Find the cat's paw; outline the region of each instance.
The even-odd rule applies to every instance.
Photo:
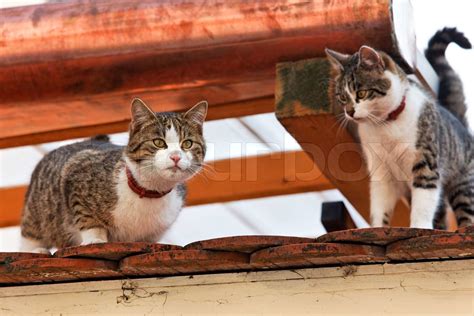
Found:
[[[82,246],[87,245],[94,244],[105,243],[108,241],[98,238],[91,238],[93,239],[83,240],[80,245]]]
[[[37,248],[35,248],[30,251],[32,253],[46,254],[50,255],[51,254],[49,250],[47,248],[39,247]]]
[[[108,238],[107,237],[107,232],[105,229],[101,228],[93,228],[89,229],[83,230],[80,232],[80,236],[82,241],[79,245],[84,245],[95,244],[106,243]]]

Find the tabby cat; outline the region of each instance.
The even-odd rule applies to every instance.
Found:
[[[61,147],[47,154],[39,163],[34,170],[26,196],[21,225],[22,251],[46,252],[53,247],[60,248],[80,244],[101,243],[109,241],[141,241],[156,242],[159,237],[176,219],[183,205],[185,191],[184,182],[200,170],[206,151],[206,147],[203,135],[203,124],[207,111],[207,102],[200,102],[184,114],[174,113],[154,113],[139,98],[132,101],[132,119],[129,130],[129,140],[127,146],[119,146],[110,143],[107,137],[98,137],[85,141]]]
[[[461,82],[447,62],[444,55],[447,45],[453,41],[466,48],[470,48],[470,42],[455,29],[444,29],[434,36],[426,53],[440,77],[440,104],[414,80],[407,75],[387,54],[364,45],[354,55],[347,55],[327,49],[326,53],[332,67],[335,101],[343,107],[346,119],[357,123],[360,138],[370,175],[371,226],[388,226],[397,200],[405,196],[411,203],[411,227],[426,228],[446,228],[445,216],[447,204],[451,206],[455,213],[459,226],[472,225],[474,216],[474,138],[468,129],[465,117],[466,110]]]

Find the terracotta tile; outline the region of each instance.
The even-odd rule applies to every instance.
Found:
[[[423,229],[399,227],[377,227],[373,228],[352,229],[348,230],[331,232],[321,236],[316,239],[317,242],[326,243],[326,242],[330,243],[335,242],[351,243],[375,245],[386,245],[399,240],[428,235],[442,234],[446,234],[446,231],[439,230]]]
[[[460,228],[455,232],[469,234],[474,234],[474,225],[470,225],[472,226],[468,226]]]
[[[94,258],[112,260],[119,260],[127,256],[158,251],[180,250],[182,247],[173,245],[139,242],[118,242],[116,243],[108,243],[94,244],[82,246],[78,246],[60,249],[55,254],[56,257],[79,257]]]
[[[35,274],[30,273],[27,271],[12,271],[11,266],[7,264],[0,266],[0,284],[5,285],[10,285],[30,283],[41,283],[45,282],[44,278],[39,277]],[[53,281],[47,280],[49,283]]]
[[[16,261],[11,263],[7,267],[10,272],[9,277],[15,280],[15,283],[51,282],[79,280],[96,279],[102,279],[123,276],[118,271],[118,266],[116,262],[104,260],[86,259],[52,258],[44,258],[40,259],[35,259]]]
[[[400,260],[407,261],[411,260],[428,259],[459,258],[474,258],[474,236],[469,234],[450,233],[452,234],[425,236],[399,241],[388,246],[387,249],[387,256],[392,260]]]
[[[5,263],[9,263],[14,261],[23,260],[33,259],[44,258],[48,258],[52,255],[35,253],[19,252],[1,252],[0,255],[0,264]]]
[[[13,262],[24,260],[38,259],[51,258],[51,255],[43,254],[39,253],[21,252],[0,252],[0,284],[4,284],[23,283],[21,282],[17,282],[17,277],[12,271],[10,264]],[[25,276],[24,278],[29,278],[29,276]]]
[[[51,258],[51,255],[45,254],[32,253],[20,252],[4,252],[0,254],[0,284],[20,283],[24,283],[31,276],[26,275],[22,278],[18,279],[16,274],[12,272],[10,265],[13,262],[24,260],[38,259],[45,258]]]
[[[0,284],[9,284],[14,283],[15,280],[11,278],[11,272],[5,264],[0,264]]]
[[[309,267],[321,265],[341,265],[357,263],[362,263],[385,262],[384,247],[352,244],[324,243],[307,243],[305,244],[294,244],[264,249],[256,252],[251,255],[251,266],[258,268],[290,268]]]
[[[191,273],[211,272],[236,270],[249,268],[249,258],[247,254],[235,252],[212,251],[200,250],[177,250],[171,251],[159,252],[128,257],[121,261],[120,270],[127,275],[171,275]]]
[[[308,238],[277,236],[234,236],[230,237],[218,238],[196,242],[186,245],[184,249],[209,250],[234,251],[247,253],[251,253],[258,250],[266,248],[288,244],[307,243],[314,242],[314,239]]]

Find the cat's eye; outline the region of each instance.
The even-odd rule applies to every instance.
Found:
[[[164,149],[168,147],[167,146],[166,142],[162,139],[157,139],[153,140],[154,145],[158,148],[160,149]]]
[[[347,101],[346,96],[343,94],[338,94],[337,97],[339,102],[343,104],[345,104]]]
[[[192,147],[193,143],[191,140],[186,140],[182,142],[181,147],[184,149],[190,149]]]
[[[368,93],[368,91],[366,90],[358,90],[357,93],[357,98],[359,99],[363,99],[367,97]]]

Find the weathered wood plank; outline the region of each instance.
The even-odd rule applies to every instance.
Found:
[[[115,96],[102,98],[98,97],[93,100],[57,100],[38,103],[39,102],[18,103],[7,105],[0,104],[0,126],[3,130],[0,134],[0,148],[4,148],[49,142],[97,135],[123,132],[127,130],[130,122],[130,103],[133,97],[138,95],[157,112],[166,111],[184,111],[197,102],[206,99],[211,103],[206,120],[219,119],[271,112],[274,108],[274,100],[273,96],[250,99],[244,99],[258,94],[248,92],[243,96],[229,85],[226,89],[216,87],[216,93],[202,91],[187,93],[182,91],[178,94],[174,91],[170,93],[157,94],[148,91],[124,96]],[[219,103],[223,100],[232,100],[226,103]],[[29,113],[33,109],[38,113]],[[205,90],[212,91],[213,87]]]
[[[0,227],[10,226],[14,226],[20,223],[22,209],[24,204],[24,199],[27,188],[26,186],[17,187],[7,188],[0,189]]]
[[[456,315],[472,315],[472,298],[474,294],[474,260],[458,260],[411,263],[338,267],[327,268],[217,274],[145,279],[87,282],[0,288],[0,303],[3,315],[29,314],[33,312],[55,314],[83,313],[172,314],[200,313],[209,314],[313,314],[317,311],[325,314],[370,315],[414,314],[432,314],[451,315],[455,309]]]
[[[188,186],[187,205],[195,205],[221,202],[306,192],[325,190],[335,188],[323,175],[306,153],[299,151],[295,152],[275,153],[267,155],[216,161],[209,164],[201,173],[190,180]],[[26,186],[0,189],[0,227],[18,225],[20,221],[23,200],[26,190]]]

